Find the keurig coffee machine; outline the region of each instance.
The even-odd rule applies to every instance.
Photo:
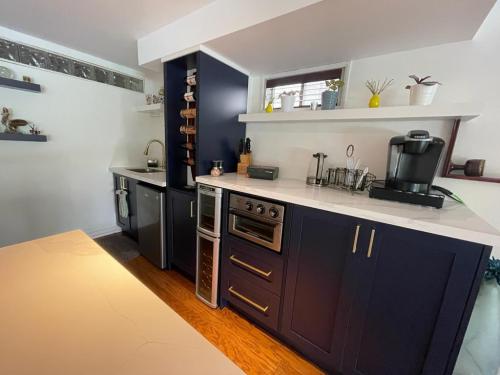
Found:
[[[444,200],[444,195],[432,190],[432,185],[445,143],[441,138],[433,137],[425,130],[412,130],[405,136],[398,136],[391,139],[389,145],[386,180],[382,182],[373,183],[370,192],[370,197],[416,204],[441,208]]]

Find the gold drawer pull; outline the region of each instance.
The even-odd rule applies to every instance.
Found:
[[[375,229],[372,229],[370,238],[368,250],[367,254],[367,258],[370,258],[372,254],[373,242],[374,242],[375,234]]]
[[[269,306],[263,307],[255,302],[246,297],[234,290],[233,286],[230,286],[228,290],[230,293],[251,306],[263,313],[267,312],[269,308]]]
[[[238,259],[235,255],[231,255],[230,258],[231,261],[238,264],[238,265],[243,266],[243,267],[255,272],[265,277],[269,277],[272,273],[272,271],[270,271],[266,272],[249,264]]]
[[[357,250],[358,236],[359,238],[360,225],[357,225],[356,228],[354,240],[353,242],[352,253],[355,254]]]

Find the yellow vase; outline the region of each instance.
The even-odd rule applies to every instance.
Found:
[[[371,98],[369,102],[369,107],[372,108],[376,108],[380,107],[380,96],[375,94],[371,97]]]
[[[270,101],[266,107],[265,110],[268,114],[269,113],[273,112],[273,108],[272,101]]]

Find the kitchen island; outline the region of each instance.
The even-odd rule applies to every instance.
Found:
[[[122,374],[180,374],[203,373],[232,374],[242,373],[240,369],[235,365],[92,240],[79,230],[10,246],[0,249],[0,374],[80,374],[103,375]]]
[[[487,223],[470,209],[466,206],[447,199],[442,209],[369,198],[367,192],[361,193],[352,193],[326,187],[320,188],[306,185],[305,181],[282,178],[273,181],[269,180],[253,179],[234,173],[229,173],[219,177],[202,176],[196,177],[197,182],[222,188],[318,209],[351,216],[429,233],[492,246],[500,246],[500,232]]]

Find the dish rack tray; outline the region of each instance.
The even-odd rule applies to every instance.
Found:
[[[374,181],[376,180],[376,176],[372,173],[368,173],[363,177],[363,170],[359,169],[354,169],[350,170],[346,168],[328,168],[328,187],[341,190],[346,190],[354,192],[359,191],[361,192],[369,188]],[[362,178],[361,182],[358,181]]]

